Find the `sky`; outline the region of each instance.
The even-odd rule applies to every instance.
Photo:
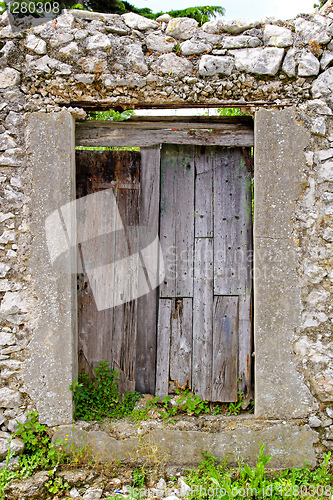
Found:
[[[222,5],[226,10],[225,17],[234,18],[248,17],[252,19],[261,19],[270,16],[274,16],[283,19],[289,19],[300,13],[309,13],[313,11],[313,4],[317,2],[314,0],[208,0],[207,5]],[[182,9],[187,7],[205,5],[204,0],[168,0],[167,2],[164,0],[131,0],[136,7],[146,7],[150,8],[155,12],[166,11],[174,9]]]

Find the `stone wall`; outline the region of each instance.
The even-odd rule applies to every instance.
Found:
[[[16,420],[25,421],[27,410],[47,408],[48,386],[42,394],[32,388],[33,382],[26,379],[32,359],[38,358],[38,346],[33,339],[36,331],[43,328],[42,301],[36,292],[38,267],[38,258],[32,273],[30,264],[36,236],[35,222],[41,208],[34,203],[33,155],[25,143],[26,126],[31,112],[56,113],[66,107],[61,116],[72,114],[75,119],[85,119],[85,109],[96,106],[131,108],[135,107],[206,106],[232,105],[246,107],[252,115],[262,106],[269,110],[293,106],[297,122],[310,137],[304,151],[306,164],[301,173],[302,191],[296,200],[285,200],[293,206],[292,228],[294,245],[298,256],[297,283],[301,294],[302,316],[295,329],[292,349],[294,366],[315,399],[316,404],[310,406],[305,422],[318,431],[320,440],[316,452],[333,448],[333,308],[331,297],[333,286],[332,248],[333,238],[333,66],[333,16],[330,2],[325,8],[310,15],[301,15],[292,21],[282,22],[272,18],[261,21],[220,19],[208,22],[199,28],[195,20],[184,18],[170,19],[165,15],[155,22],[131,13],[120,16],[76,11],[65,12],[56,19],[29,29],[16,29],[6,13],[0,17],[0,139],[1,226],[0,241],[1,260],[0,267],[1,321],[0,344],[0,423],[2,431],[14,431]],[[53,414],[51,418],[43,417],[45,422],[64,423],[71,417]],[[47,356],[43,354],[44,372],[48,371]],[[44,378],[42,369],[38,376]]]

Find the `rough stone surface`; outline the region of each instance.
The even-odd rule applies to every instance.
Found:
[[[5,89],[9,87],[12,87],[18,84],[20,80],[20,75],[18,71],[12,68],[6,68],[0,71],[0,89]]]
[[[234,61],[232,57],[226,56],[216,56],[206,55],[201,58],[199,66],[199,75],[205,75],[226,74],[230,75],[234,66]]]
[[[196,20],[189,18],[174,18],[169,21],[166,31],[166,35],[168,35],[181,40],[186,40],[191,38],[195,32],[198,25],[198,23]]]
[[[240,418],[222,419],[219,425],[221,429],[212,433],[193,430],[188,430],[184,432],[159,424],[153,430],[143,432],[145,440],[158,448],[160,454],[165,456],[169,465],[180,463],[184,466],[198,465],[202,458],[202,452],[208,449],[217,459],[222,459],[229,455],[230,464],[237,464],[235,455],[243,458],[246,463],[254,464],[259,451],[259,443],[267,443],[264,451],[272,456],[270,463],[271,468],[288,467],[301,467],[306,461],[313,466],[316,462],[313,445],[317,440],[317,434],[306,425],[299,426],[297,422],[291,423],[282,423],[278,421],[264,421],[260,423],[252,417]],[[137,436],[119,440],[109,436],[106,432],[81,430],[77,425],[73,430],[72,426],[61,426],[55,433],[53,437],[54,442],[58,439],[64,439],[66,435],[70,435],[70,441],[80,448],[84,444],[90,448],[93,456],[97,454],[102,462],[107,462],[116,459],[124,460],[129,457],[143,458],[146,451],[138,446],[139,440]]]
[[[235,61],[236,69],[242,71],[264,75],[276,75],[281,65],[284,54],[284,50],[281,48],[253,48],[255,49],[233,50],[229,52],[235,56]]]
[[[186,59],[177,56],[173,53],[160,56],[156,62],[152,67],[155,71],[160,72],[164,74],[167,74],[179,76],[183,76],[186,74],[191,72],[192,66],[191,62]]]
[[[241,35],[237,36],[226,36],[223,40],[223,48],[227,49],[248,48],[253,48],[257,47],[261,45],[260,39],[259,38],[246,35]]]
[[[165,53],[167,52],[171,52],[176,43],[176,40],[170,36],[154,34],[151,34],[147,36],[146,41],[147,48],[154,51],[159,52]]]
[[[122,18],[126,25],[131,28],[137,30],[144,31],[150,28],[158,28],[158,25],[159,26],[157,22],[144,17],[134,13],[127,13],[122,15]]]
[[[296,50],[292,47],[287,53],[284,59],[282,67],[283,71],[290,77],[292,77],[296,75],[296,58],[295,60]]]
[[[308,44],[312,42],[320,44],[325,44],[331,41],[331,36],[327,28],[328,28],[324,18],[317,16],[316,18],[316,22],[312,22],[301,18],[296,19],[295,24],[295,30],[296,34],[301,42],[305,44]]]
[[[267,24],[264,30],[264,41],[265,45],[277,47],[290,47],[293,43],[293,38],[292,33],[289,29],[275,25],[271,25]]]
[[[211,45],[205,41],[204,40],[196,39],[192,39],[186,41],[181,44],[181,53],[186,56],[189,55],[197,54],[201,54],[203,53],[211,50]]]
[[[298,75],[303,77],[312,76],[318,75],[320,68],[320,64],[318,60],[311,52],[307,52],[303,51],[303,52],[300,59],[298,69]]]

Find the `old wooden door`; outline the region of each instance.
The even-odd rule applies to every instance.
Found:
[[[177,387],[189,387],[203,399],[215,401],[236,401],[238,389],[248,396],[251,386],[251,251],[252,245],[251,218],[251,179],[241,149],[213,146],[165,145],[143,148],[139,151],[77,151],[77,199],[105,190],[112,190],[112,200],[104,197],[90,213],[81,207],[78,216],[78,229],[86,236],[79,241],[79,255],[82,266],[78,288],[80,370],[92,371],[101,360],[107,360],[112,368],[120,372],[120,389],[124,391],[138,391],[166,395]],[[165,267],[165,275],[160,287],[150,281],[149,290],[138,298],[101,310],[97,309],[92,288],[98,289],[97,279],[91,277],[90,268],[100,267],[109,260],[120,262],[132,254],[140,253],[141,237],[131,238],[132,232],[138,227],[148,227],[152,235],[159,235]],[[113,199],[122,223],[109,233],[101,229],[103,214]],[[106,305],[112,286],[103,296]],[[122,268],[122,272],[133,272],[133,269]]]
[[[252,222],[251,177],[241,148],[229,148],[186,145],[163,145],[161,156],[161,187],[160,236],[166,271],[165,279],[160,287],[158,318],[157,367],[156,393],[166,395],[176,387],[189,387],[204,400],[231,402],[237,400],[237,391],[241,390],[248,398],[251,388],[251,320]]]

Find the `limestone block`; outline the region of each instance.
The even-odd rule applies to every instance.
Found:
[[[144,31],[148,29],[156,29],[160,26],[159,25],[156,21],[146,18],[137,14],[133,13],[129,13],[123,14],[121,17],[127,26],[133,29]]]
[[[161,22],[167,23],[172,19],[170,15],[166,13],[156,18],[156,21]]]
[[[152,33],[147,36],[145,40],[146,45],[148,49],[158,52],[163,53],[171,52],[173,48],[176,43],[175,39],[169,36],[158,34],[156,34]]]
[[[58,33],[51,38],[49,42],[52,48],[54,48],[58,46],[72,41],[74,37],[72,33],[68,32],[64,32],[66,33]],[[85,31],[85,35],[84,38],[86,38],[88,34],[88,32],[84,30],[81,31]]]
[[[50,479],[50,474],[46,471],[42,471],[26,479],[19,481],[13,481],[6,487],[4,492],[7,497],[18,499],[41,499],[47,491],[45,485]]]
[[[25,41],[25,46],[29,49],[36,53],[41,55],[46,54],[46,42],[32,34],[28,35]]]
[[[21,405],[21,397],[19,391],[14,390],[10,389],[7,387],[4,387],[0,388],[0,407],[5,408],[13,408],[17,407]]]
[[[314,98],[318,98],[327,97],[329,101],[331,98],[331,94],[333,91],[333,68],[329,68],[323,73],[313,82],[312,89],[312,94]]]
[[[326,121],[324,116],[321,116],[317,117],[312,121],[311,132],[316,135],[325,137],[324,136],[326,135]]]
[[[91,74],[76,74],[75,73],[74,78],[81,83],[86,84],[92,84],[95,78],[95,75]]]
[[[14,69],[12,68],[8,68],[8,67],[0,71],[0,89],[3,89],[17,85],[20,81],[20,73]]]
[[[265,45],[279,47],[290,47],[293,43],[293,38],[292,33],[289,29],[275,25],[271,25],[267,24],[264,29],[264,41]]]
[[[74,24],[75,20],[74,16],[70,14],[64,14],[57,17],[56,22],[56,27],[57,29],[72,28]]]
[[[31,72],[36,73],[50,73],[52,69],[58,70],[60,74],[69,74],[72,72],[72,68],[69,64],[62,63],[56,59],[50,58],[47,54],[41,58],[36,60],[33,60],[28,63],[28,67]]]
[[[1,278],[5,277],[7,273],[10,269],[11,268],[10,265],[9,265],[5,263],[0,263],[0,276]]]
[[[309,110],[322,115],[332,115],[333,113],[330,107],[323,100],[319,99],[315,99],[307,102],[307,106]],[[319,158],[322,160],[327,159],[323,157],[325,156],[323,152],[319,152]]]
[[[2,134],[0,134],[0,151],[4,151],[7,149],[15,148],[16,144],[14,139],[7,133],[9,132],[5,132]]]
[[[104,49],[108,49],[112,46],[110,40],[107,35],[100,33],[87,38],[87,50]]]
[[[14,345],[16,342],[14,337],[12,333],[4,332],[0,332],[0,346],[10,345]]]
[[[174,18],[169,21],[166,31],[166,35],[168,35],[181,40],[186,40],[192,38],[196,31],[198,26],[198,22],[195,19],[183,17],[184,18]]]
[[[198,39],[194,37],[194,38],[184,41],[186,42],[181,43],[181,53],[186,56],[196,54],[201,54],[205,52],[210,51],[212,48],[211,44],[210,44],[203,40]]]
[[[275,76],[280,69],[285,50],[281,48],[255,48],[253,49],[247,49],[233,50],[229,52],[235,57],[236,69],[251,73]]]
[[[296,57],[295,59],[296,54],[296,50],[294,48],[290,48],[292,49],[289,49],[286,55],[282,66],[282,70],[290,77],[292,77],[296,75]]]
[[[228,49],[249,48],[253,48],[257,47],[261,45],[261,42],[259,38],[251,36],[245,35],[240,35],[238,36],[228,36],[223,39],[223,43],[222,44],[223,48]]]
[[[74,38],[77,40],[82,40],[87,38],[88,36],[88,31],[84,29],[80,29],[82,30],[79,30],[75,33]]]
[[[17,438],[11,440],[10,446],[10,450],[15,454],[13,455],[19,455],[23,453],[24,449],[24,444],[22,440]],[[9,448],[9,444],[8,439],[11,436],[8,433],[8,437],[4,438],[0,438],[0,458],[2,459],[6,457]]]
[[[325,70],[332,61],[333,59],[333,52],[328,50],[325,50],[320,61],[321,69]]]
[[[223,32],[227,32],[233,34],[237,34],[252,28],[260,27],[260,23],[247,18],[243,18],[241,19],[221,19],[210,21],[203,24],[202,28],[203,30],[213,34],[218,34]]]
[[[320,419],[317,417],[316,416],[312,416],[311,418],[310,416],[309,423],[310,427],[315,428],[320,427],[322,423]]]
[[[172,74],[178,76],[184,76],[193,71],[192,63],[188,60],[177,56],[173,53],[169,53],[161,56],[158,59],[152,66],[152,67],[156,72],[160,72],[164,74]]]
[[[204,76],[209,75],[221,74],[230,75],[234,66],[234,61],[232,57],[228,56],[217,56],[205,55],[200,59],[199,66],[199,74]]]
[[[26,305],[19,292],[6,292],[2,300],[0,308],[0,312],[4,315],[8,314],[9,315],[23,312],[27,312]]]
[[[64,47],[60,48],[59,53],[61,55],[67,57],[71,57],[76,58],[80,52],[77,43],[73,42],[72,42],[70,44]]]
[[[320,283],[327,274],[327,272],[323,267],[319,266],[316,264],[308,264],[304,269],[304,275],[305,273],[313,284]]]
[[[97,57],[84,57],[79,60],[78,59],[78,64],[82,67],[85,72],[90,73],[105,73],[107,70],[107,65],[105,60]]]
[[[312,42],[320,44],[325,44],[331,41],[331,36],[327,28],[327,24],[324,22],[314,22],[308,21],[302,18],[297,18],[295,21],[295,31],[300,42],[306,44]]]
[[[310,52],[303,51],[300,58],[298,68],[298,75],[302,77],[313,76],[314,76],[318,75],[320,68],[320,64],[317,58]]]
[[[137,44],[131,44],[126,47],[127,55],[125,59],[125,63],[133,70],[136,72],[145,73],[149,70],[145,62],[144,55],[141,45]]]
[[[318,181],[319,183],[327,181],[332,182],[333,180],[333,163],[332,161],[328,161],[321,165],[321,166],[318,172]]]
[[[100,499],[102,496],[103,490],[99,488],[97,488],[91,487],[93,488],[88,488],[88,490],[84,493],[83,498],[83,500],[100,500]]]
[[[9,41],[5,43],[5,44],[0,51],[0,53],[4,55],[6,57],[15,49],[15,45],[14,42],[10,41]]]
[[[326,402],[331,402],[333,395],[333,372],[332,368],[326,368],[326,369],[310,377],[310,382],[313,389],[316,394],[321,401]]]

